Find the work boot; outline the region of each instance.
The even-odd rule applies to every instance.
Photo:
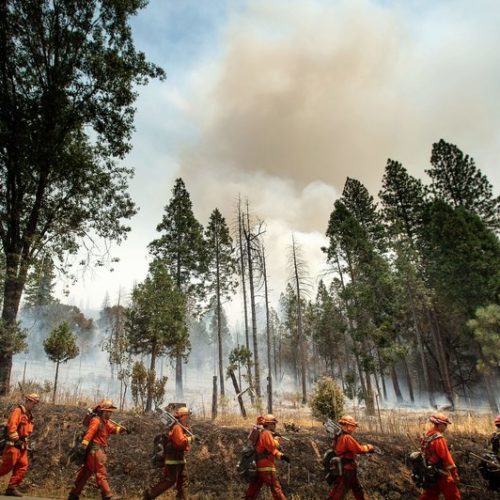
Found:
[[[72,493],[70,493],[67,500],[79,500],[79,496],[76,495]]]
[[[15,487],[8,487],[5,492],[5,496],[23,497],[23,494]]]
[[[142,500],[152,500],[153,497],[150,496],[149,491],[150,490],[145,490],[143,494]]]

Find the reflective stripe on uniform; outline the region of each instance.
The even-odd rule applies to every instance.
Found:
[[[187,462],[184,460],[165,460],[164,464],[167,465],[171,465],[184,464]]]
[[[275,472],[276,470],[276,468],[274,467],[257,467],[257,471],[270,472],[268,471]]]

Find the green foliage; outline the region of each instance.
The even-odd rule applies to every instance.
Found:
[[[161,259],[167,267],[177,286],[185,292],[189,294],[199,290],[200,280],[205,268],[206,259],[202,225],[196,219],[193,213],[191,199],[182,179],[178,177],[172,191],[172,197],[169,203],[165,208],[165,213],[156,230],[162,234],[159,238],[151,242],[149,246],[151,253],[156,257]]]
[[[43,343],[44,349],[49,359],[56,363],[64,363],[71,359],[75,358],[79,353],[79,349],[76,343],[76,338],[71,330],[70,326],[66,322],[62,322],[59,326],[52,330]]]
[[[344,412],[344,395],[341,389],[333,379],[329,377],[322,377],[318,382],[313,393],[310,398],[310,404],[312,411],[314,417],[322,421],[326,421],[329,418],[336,421],[341,417]]]
[[[500,225],[500,197],[494,197],[491,184],[485,175],[477,168],[473,159],[464,153],[456,146],[441,139],[438,143],[433,144],[431,159],[431,168],[425,171],[432,180],[430,187],[436,198],[442,199],[454,208],[461,207],[479,216],[486,225],[493,229],[498,229]]]
[[[481,347],[481,357],[477,364],[480,371],[490,375],[494,375],[500,367],[500,305],[496,304],[490,304],[486,306],[478,308],[475,313],[475,318],[468,321],[467,325],[474,333],[475,338]]]
[[[143,413],[147,410],[147,403],[148,395],[152,393],[152,400],[155,406],[161,405],[164,401],[166,390],[166,384],[168,380],[168,376],[164,376],[157,378],[155,370],[148,370],[145,366],[142,361],[137,361],[132,365],[131,376],[131,390],[133,403],[136,409]]]
[[[144,281],[134,287],[131,297],[131,303],[126,315],[126,322],[125,326],[128,344],[130,351],[135,354],[151,355],[155,357],[163,355],[175,356],[186,351],[189,346],[185,316],[185,297],[176,285],[163,261],[156,260],[151,263],[148,275]]]
[[[44,255],[41,259],[36,260],[26,282],[25,293],[25,303],[26,307],[38,307],[48,305],[56,301],[53,295],[55,284],[55,275],[54,264],[52,258]]]

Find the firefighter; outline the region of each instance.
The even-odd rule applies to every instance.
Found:
[[[25,396],[25,403],[17,405],[11,413],[7,423],[7,442],[2,457],[2,461],[0,465],[0,478],[12,471],[12,475],[5,492],[5,496],[11,496],[22,497],[23,495],[17,488],[24,478],[27,472],[29,464],[28,457],[28,437],[33,431],[33,421],[32,410],[40,401],[39,394],[32,393]]]
[[[252,500],[257,498],[261,489],[264,484],[268,485],[271,491],[272,497],[277,500],[286,500],[277,477],[275,465],[275,459],[277,458],[290,464],[290,458],[279,450],[279,439],[272,434],[276,431],[277,420],[271,413],[265,416],[260,421],[264,429],[260,434],[255,448],[257,455],[256,468],[257,466],[257,476],[256,480],[250,483],[245,495],[245,499]]]
[[[112,413],[117,409],[111,400],[103,400],[94,409],[95,415],[91,418],[86,432],[80,446],[80,453],[85,456],[85,462],[79,470],[73,487],[68,497],[68,500],[78,500],[81,493],[86,483],[91,476],[95,474],[97,484],[101,491],[102,498],[105,500],[119,500],[121,497],[112,494],[107,477],[107,471],[105,466],[106,460],[106,449],[108,445],[108,438],[109,434],[129,433],[129,430],[110,420]]]
[[[428,464],[432,465],[438,470],[439,474],[438,480],[434,485],[424,490],[418,500],[430,500],[439,499],[441,494],[444,496],[445,500],[459,500],[461,496],[457,485],[459,481],[458,471],[450,452],[446,440],[443,435],[447,428],[452,423],[448,417],[440,412],[432,415],[428,420],[433,424],[421,440],[421,449],[424,454]]]
[[[341,461],[341,469],[340,474],[335,480],[331,491],[328,498],[336,500],[341,500],[345,498],[351,490],[356,500],[365,500],[364,492],[357,476],[357,467],[356,458],[358,454],[372,453],[374,450],[374,446],[370,444],[361,445],[352,435],[358,426],[358,424],[353,417],[348,415],[342,417],[338,422],[342,429],[340,435],[335,437],[332,446]]]
[[[189,422],[191,413],[187,407],[184,406],[177,409],[173,416],[178,420],[178,423],[174,423],[168,431],[167,438],[167,443],[165,449],[164,474],[164,478],[152,488],[145,490],[143,497],[144,500],[154,499],[170,488],[175,485],[178,499],[187,499],[188,480],[188,476],[186,464],[185,453],[189,450],[193,437],[187,434],[186,430],[190,430]]]

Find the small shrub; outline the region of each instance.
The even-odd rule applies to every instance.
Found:
[[[325,421],[329,418],[336,421],[341,417],[344,411],[344,405],[345,399],[342,390],[332,378],[328,377],[322,377],[319,380],[313,393],[310,398],[310,404],[313,416],[321,421]]]

